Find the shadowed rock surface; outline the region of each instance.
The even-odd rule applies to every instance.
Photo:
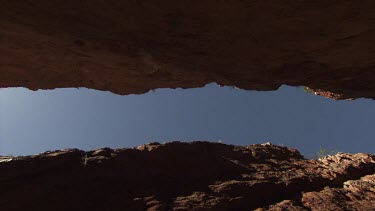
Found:
[[[84,87],[110,91],[120,94],[140,94],[156,88],[199,87],[211,82],[255,90],[273,90],[284,84],[296,86],[308,86],[318,94],[337,99],[365,97],[375,98],[375,8],[373,0],[354,1],[334,0],[330,1],[316,0],[297,1],[231,0],[226,1],[208,0],[175,1],[95,0],[86,1],[68,0],[41,0],[37,1],[15,0],[0,0],[0,87],[26,87],[33,90],[69,87]],[[268,144],[241,147],[201,142],[187,143],[150,144],[134,149],[105,149],[88,152],[77,150],[54,151],[26,157],[0,157],[0,210],[210,210],[360,210],[374,210],[374,178],[375,171],[374,156],[366,154],[340,154],[319,160],[306,160],[295,150]]]
[[[313,89],[317,89],[326,96],[338,99],[364,97],[375,98],[375,29],[375,6],[373,0],[356,1],[352,0],[316,0],[296,1],[232,0],[224,1],[210,0],[200,1],[146,0],[142,1],[126,0],[92,0],[88,1],[66,0],[41,0],[37,1],[15,0],[0,0],[0,87],[26,87],[34,90],[70,87],[85,87],[110,91],[121,94],[135,94],[144,93],[152,89],[164,87],[199,87],[211,82],[255,90],[273,90],[284,84],[295,86],[307,86]]]
[[[375,156],[367,154],[348,154],[342,153],[319,160],[306,160],[296,150],[267,143],[242,147],[216,143],[200,142],[186,143],[173,142],[164,144],[152,143],[132,149],[102,149],[94,151],[66,150],[47,152],[33,156],[19,157],[0,157],[0,177],[1,193],[0,202],[2,210],[175,210],[252,210],[256,209],[265,210],[374,210],[374,198]]]

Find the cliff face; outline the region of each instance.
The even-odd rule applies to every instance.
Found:
[[[133,149],[103,149],[87,152],[76,150],[66,150],[47,152],[35,156],[19,157],[0,157],[1,210],[16,210],[215,210],[283,210],[373,210],[375,199],[374,189],[375,173],[375,156],[366,154],[346,154],[342,153],[319,160],[305,160],[296,150],[267,143],[243,147],[204,142],[182,143],[174,142],[165,144],[152,143]]]
[[[331,1],[316,0],[296,1],[231,0],[227,1],[205,0],[178,1],[166,0],[155,1],[111,0],[104,1],[98,0],[85,1],[67,0],[11,1],[1,0],[0,17],[0,87],[25,87],[35,90],[68,87],[85,87],[110,91],[121,94],[144,93],[151,89],[163,87],[198,87],[210,82],[216,82],[222,85],[230,85],[245,89],[260,90],[273,90],[284,84],[297,86],[302,85],[325,91],[325,95],[340,98],[375,97],[374,69],[375,61],[375,7],[372,0],[354,1],[335,0]]]
[[[199,87],[211,82],[254,90],[275,90],[282,84],[311,87],[319,94],[338,99],[363,97],[375,98],[375,8],[373,0],[330,0],[280,1],[248,0],[206,1],[98,0],[83,1],[71,0],[40,0],[36,1],[0,0],[0,87],[26,87],[33,90],[69,87],[84,87],[110,91],[120,94],[140,94],[156,88]],[[319,160],[306,160],[295,150],[268,144],[240,147],[202,142],[190,143],[149,144],[135,149],[105,149],[89,152],[77,150],[63,150],[25,157],[0,157],[0,205],[2,210],[219,210],[249,210],[258,208],[262,210],[373,210],[375,199],[375,156],[366,154],[340,154]]]

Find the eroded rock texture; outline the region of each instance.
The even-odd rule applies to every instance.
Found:
[[[110,91],[121,94],[144,93],[151,89],[163,87],[198,87],[210,82],[216,82],[222,85],[233,85],[244,89],[263,90],[273,90],[284,84],[297,86],[302,85],[331,92],[334,98],[351,98],[364,97],[375,98],[375,29],[375,6],[373,0],[356,1],[352,0],[311,0],[299,1],[229,0],[225,1],[209,0],[184,0],[180,1],[166,0],[146,0],[142,1],[128,0],[92,0],[88,1],[66,0],[41,0],[37,1],[15,0],[0,0],[0,87],[26,87],[34,90],[67,87],[85,87]]]
[[[48,152],[33,156],[21,157],[1,157],[0,176],[1,193],[0,202],[2,210],[144,210],[310,210],[374,210],[374,199],[375,156],[366,154],[346,154],[342,153],[319,160],[306,160],[296,150],[269,144],[261,144],[244,147],[204,142],[183,143],[174,142],[165,144],[152,143],[133,149],[103,149],[87,152],[76,150],[67,150]]]

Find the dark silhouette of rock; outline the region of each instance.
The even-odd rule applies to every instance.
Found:
[[[10,1],[2,0],[0,10],[0,87],[26,87],[33,90],[69,87],[85,87],[110,91],[121,94],[140,94],[156,88],[199,87],[211,82],[253,90],[273,90],[284,84],[295,86],[307,86],[324,94],[339,99],[364,97],[375,98],[375,59],[375,5],[373,0],[354,1],[340,0],[331,1],[321,0],[292,1],[236,0],[221,1],[213,0],[198,1],[148,0],[139,1],[131,0],[92,0],[88,1],[66,0]]]
[[[120,94],[140,94],[156,88],[184,88],[199,87],[211,82],[253,90],[276,90],[280,85],[307,86],[318,94],[337,99],[343,99],[363,97],[375,98],[375,29],[375,6],[372,0],[353,1],[337,0],[333,1],[313,0],[298,1],[230,0],[226,1],[208,0],[203,1],[141,0],[92,0],[88,1],[66,0],[41,0],[35,1],[1,0],[0,15],[0,87],[26,87],[33,90],[72,87],[84,87],[110,91]],[[148,144],[135,149],[104,149],[88,152],[77,150],[62,150],[24,157],[0,157],[0,206],[3,210],[169,210],[374,210],[374,177],[375,171],[374,156],[366,154],[340,154],[319,160],[306,160],[295,150],[269,144],[242,147],[202,142],[189,143]]]
[[[0,157],[0,177],[1,193],[0,202],[2,210],[164,210],[309,210],[373,210],[374,194],[375,156],[367,154],[349,154],[341,153],[318,160],[307,160],[296,150],[267,143],[247,146],[234,146],[217,143],[201,142],[186,143],[173,142],[165,144],[153,143],[131,149],[102,149],[86,152],[74,149],[48,152],[26,157]]]

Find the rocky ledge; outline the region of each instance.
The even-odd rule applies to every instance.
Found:
[[[340,153],[317,160],[307,160],[297,150],[270,144],[270,143],[245,146],[236,146],[217,143],[201,142],[186,143],[172,142],[167,144],[151,143],[132,149],[112,149],[106,148],[87,152],[75,149],[52,151],[30,156],[14,157],[0,157],[0,177],[1,193],[0,202],[2,210],[172,210],[338,210],[374,210],[375,194],[375,156],[367,154],[352,154]]]
[[[283,1],[245,0],[238,1],[232,0],[223,1],[211,0],[200,1],[150,0],[137,1],[131,0],[93,0],[87,1],[67,0],[9,1],[2,0],[0,10],[0,87],[26,87],[33,90],[72,87],[83,87],[109,91],[119,94],[141,94],[157,88],[185,88],[200,87],[212,82],[249,90],[274,90],[283,84],[294,86],[307,86],[328,97],[340,99],[366,97],[375,99],[375,9],[373,0],[343,0],[329,1],[325,0]]]

